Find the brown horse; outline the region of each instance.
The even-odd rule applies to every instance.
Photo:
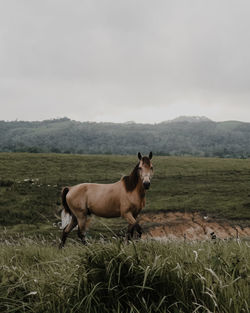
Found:
[[[71,230],[78,225],[78,235],[84,245],[86,244],[85,237],[85,232],[87,216],[93,213],[97,216],[110,218],[119,217],[125,218],[129,223],[127,236],[129,239],[133,237],[134,231],[137,231],[140,237],[142,233],[140,225],[136,221],[137,216],[145,205],[145,190],[150,188],[150,181],[153,175],[153,167],[151,162],[152,156],[152,152],[150,152],[149,156],[142,156],[139,151],[138,156],[139,161],[129,176],[125,176],[118,182],[111,184],[102,184],[86,183],[80,184],[70,187],[65,187],[62,192],[62,205],[63,203],[65,213],[70,214],[72,218],[68,225],[64,227],[60,245],[61,249],[64,245],[67,237]]]

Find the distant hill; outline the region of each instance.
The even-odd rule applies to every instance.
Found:
[[[155,154],[164,155],[182,155],[205,156],[230,157],[250,157],[250,123],[245,123],[236,121],[216,122],[212,121],[205,117],[180,117],[174,120],[164,122],[157,124],[137,124],[133,122],[121,123],[110,123],[78,122],[65,118],[49,120],[38,122],[12,121],[13,122],[0,121],[0,151],[27,152],[54,152],[58,153],[103,154],[134,154],[139,151],[146,153],[152,150]]]
[[[164,122],[167,123],[172,122],[170,123],[177,122],[188,122],[192,123],[199,122],[211,122],[213,121],[204,116],[182,116],[178,117],[172,120]]]

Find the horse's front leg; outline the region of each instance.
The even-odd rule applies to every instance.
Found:
[[[141,226],[138,223],[131,212],[130,211],[125,213],[124,212],[123,216],[128,222],[129,224],[127,234],[127,239],[130,240],[133,238],[134,232],[135,230],[138,233],[139,237],[140,238],[141,238],[142,232]]]

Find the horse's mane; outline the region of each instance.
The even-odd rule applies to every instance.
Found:
[[[139,163],[138,163],[133,170],[130,175],[126,176],[125,175],[122,179],[124,182],[126,189],[126,191],[130,192],[134,190],[136,188],[139,178],[138,171]]]

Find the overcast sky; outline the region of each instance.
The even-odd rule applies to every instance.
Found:
[[[216,121],[227,120],[240,120],[250,122],[250,0],[244,0],[159,0],[155,1],[137,0],[57,0],[0,0],[0,120],[40,120],[66,116],[79,121],[105,121],[120,122],[131,121],[153,123],[171,119],[181,115],[204,115]]]

